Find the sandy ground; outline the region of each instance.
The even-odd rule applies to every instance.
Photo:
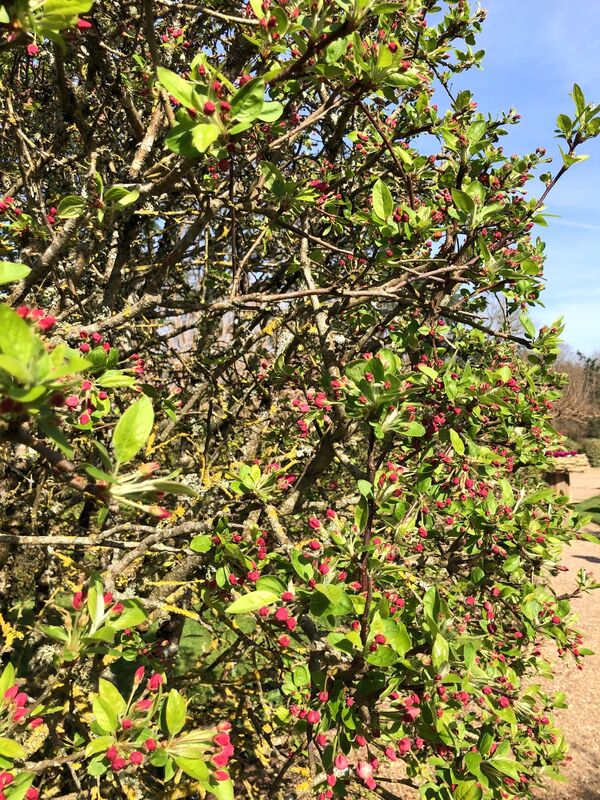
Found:
[[[600,800],[600,588],[573,601],[573,610],[579,616],[578,628],[584,635],[584,646],[598,654],[585,658],[583,670],[578,670],[572,660],[563,662],[556,658],[554,691],[564,691],[568,696],[569,707],[556,713],[557,722],[564,731],[570,748],[570,761],[563,770],[568,780],[565,784],[552,781],[535,793],[536,800]],[[581,540],[565,550],[563,564],[568,570],[560,573],[555,582],[557,593],[570,592],[576,587],[576,573],[582,568],[592,573],[600,582],[600,546]],[[600,469],[591,469],[584,473],[574,473],[571,477],[570,497],[573,502],[579,502],[600,494]],[[400,800],[417,800],[420,794],[397,783],[400,769],[393,769],[388,783],[381,775],[380,782]],[[548,650],[548,657],[554,661],[555,650]],[[590,530],[600,531],[600,527],[591,525]]]

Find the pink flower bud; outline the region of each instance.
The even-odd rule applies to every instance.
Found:
[[[37,728],[40,724],[41,725],[44,721],[42,717],[36,717],[29,722],[29,727],[33,729]]]
[[[148,689],[152,691],[156,690],[163,684],[164,680],[162,675],[158,673],[154,673],[148,681]]]
[[[51,329],[55,325],[57,321],[55,317],[50,315],[46,315],[39,321],[38,325],[42,330],[47,331]]]
[[[157,743],[155,739],[151,738],[149,738],[145,740],[144,744],[147,750],[150,752],[154,751],[157,747]]]
[[[122,726],[123,730],[129,730],[133,727],[133,723],[132,721],[128,719],[124,719],[122,722]]]
[[[133,751],[130,756],[130,761],[132,764],[139,765],[143,763],[144,759],[144,755],[139,751]]]
[[[0,773],[0,788],[3,789],[13,783],[14,779],[14,775],[7,771]]]
[[[220,767],[226,766],[229,760],[229,757],[225,752],[221,752],[214,755],[211,759],[215,766]]]
[[[349,761],[347,757],[343,754],[340,753],[336,755],[334,761],[334,765],[337,770],[341,771],[345,771],[349,765]]]
[[[135,685],[139,685],[142,681],[144,677],[145,673],[145,666],[141,666],[136,669],[136,670],[134,674],[134,683]]]
[[[5,691],[4,695],[4,699],[8,701],[12,700],[16,697],[19,692],[19,688],[18,684],[15,684]]]
[[[84,596],[82,591],[78,591],[74,593],[72,600],[72,606],[75,611],[79,610],[83,604],[83,600]]]
[[[33,787],[29,787],[25,795],[25,799],[28,800],[38,800],[39,796],[39,791],[37,788]]]
[[[160,519],[167,519],[171,517],[171,513],[165,508],[157,505],[147,506],[147,512],[152,515]]]
[[[204,104],[203,109],[204,113],[209,116],[213,114],[216,110],[216,105],[211,101],[206,101]]]
[[[409,752],[412,748],[412,744],[410,739],[406,737],[403,738],[398,741],[398,748],[400,755],[404,755]]]

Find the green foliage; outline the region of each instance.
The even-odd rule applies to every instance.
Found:
[[[109,1],[93,6],[83,0],[18,1],[0,7],[0,75],[7,100],[0,111],[3,153],[0,284],[0,439],[3,450],[1,651],[0,768],[15,775],[6,798],[36,800],[38,781],[50,797],[78,793],[115,800],[126,792],[157,799],[171,789],[228,800],[238,796],[335,798],[378,796],[396,759],[424,800],[506,800],[530,797],[542,779],[559,776],[567,747],[551,716],[566,700],[550,693],[542,640],[578,664],[586,654],[568,598],[549,581],[576,526],[575,514],[541,482],[561,441],[551,424],[562,381],[552,370],[560,349],[561,322],[537,330],[532,320],[544,285],[544,247],[531,228],[546,223],[544,205],[522,189],[550,160],[543,150],[509,158],[499,144],[516,115],[484,116],[468,88],[455,94],[450,80],[482,61],[475,44],[485,15],[456,0],[427,11],[421,3],[217,1],[194,10],[174,3],[158,8]],[[556,121],[563,156],[548,186],[582,160],[579,147],[599,132],[600,110],[573,87],[574,112]],[[488,311],[498,300],[508,319],[501,331],[490,327]],[[595,589],[593,578],[581,571],[574,593]],[[436,145],[421,152],[421,135]]]
[[[595,496],[572,506],[578,513],[587,517],[589,516],[594,523],[600,525],[600,496]]]
[[[600,439],[592,438],[587,438],[582,441],[582,445],[583,451],[587,457],[592,467],[600,467]]]

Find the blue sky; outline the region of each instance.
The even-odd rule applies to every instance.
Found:
[[[483,71],[471,70],[463,83],[473,90],[481,111],[493,113],[513,107],[522,115],[521,125],[511,127],[503,142],[506,153],[530,151],[541,145],[547,147],[550,155],[557,156],[549,168],[555,172],[561,162],[554,133],[556,116],[560,113],[572,114],[573,104],[569,94],[575,81],[580,84],[588,102],[600,102],[600,0],[482,0],[488,16],[477,46],[486,51]],[[549,220],[549,227],[535,229],[547,243],[545,308],[534,312],[533,317],[540,325],[564,315],[566,326],[564,336],[565,343],[586,353],[600,352],[600,140],[585,143],[579,152],[589,154],[590,159],[572,167],[547,200],[547,211],[561,217]],[[529,193],[539,196],[543,185],[537,179],[528,185]]]

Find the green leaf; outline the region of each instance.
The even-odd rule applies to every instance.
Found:
[[[200,553],[206,553],[210,551],[213,546],[213,542],[211,537],[207,535],[200,535],[193,538],[190,544],[190,548],[193,552]]]
[[[438,372],[434,369],[424,364],[419,364],[418,367],[419,371],[420,371],[432,380],[436,380],[438,376]]]
[[[209,124],[197,124],[192,131],[191,141],[192,147],[196,149],[199,153],[203,153],[219,138],[219,130],[216,126],[209,123]]]
[[[454,800],[481,800],[483,794],[482,790],[478,785],[476,781],[460,781],[457,785],[453,792],[453,796]]]
[[[201,782],[203,785],[209,781],[210,775],[209,769],[203,761],[199,759],[194,759],[177,756],[174,759],[178,767],[187,775]]]
[[[175,736],[183,727],[186,719],[187,703],[181,694],[176,689],[171,689],[168,696],[166,706],[166,714],[165,714],[167,729],[171,737]]]
[[[254,78],[237,91],[231,100],[231,117],[241,122],[251,122],[258,118],[263,108],[264,103],[265,84],[263,78]]]
[[[394,206],[393,199],[390,191],[386,184],[380,179],[378,179],[375,184],[372,191],[373,209],[380,219],[385,220],[392,214]]]
[[[104,195],[104,200],[118,208],[123,208],[133,203],[139,198],[140,192],[137,187],[131,188],[119,185],[116,185],[109,188]]]
[[[368,481],[361,479],[357,480],[357,487],[360,494],[364,497],[371,497],[373,493],[373,489],[372,484]]]
[[[362,649],[362,644],[359,633],[354,631],[349,631],[346,633],[339,633],[333,632],[327,635],[327,640],[331,646],[344,652],[349,653],[353,653],[358,650]]]
[[[5,692],[14,685],[16,676],[14,667],[10,661],[4,669],[0,677],[0,697],[4,697]]]
[[[114,628],[107,624],[105,624],[98,630],[89,636],[85,637],[85,641],[99,641],[108,643],[112,643],[116,634],[116,632]]]
[[[36,340],[35,336],[28,324],[12,309],[7,306],[3,305],[0,308],[0,350],[6,355],[23,362],[28,363],[33,353]]]
[[[273,101],[269,102],[265,102],[258,116],[258,119],[265,122],[273,122],[280,118],[283,113],[284,107],[280,102]]]
[[[86,604],[93,625],[97,627],[104,616],[105,612],[105,606],[103,596],[103,585],[98,573],[92,573],[88,591]]]
[[[74,218],[80,216],[86,205],[86,201],[82,197],[74,195],[69,195],[61,199],[57,209],[57,216],[60,218]]]
[[[417,438],[425,435],[426,431],[425,427],[421,423],[414,421],[409,423],[407,427],[400,432],[404,435]]]
[[[147,614],[139,601],[134,599],[127,599],[122,602],[125,608],[119,615],[111,615],[110,620],[111,627],[116,630],[123,630],[129,628],[135,628],[147,619]]]
[[[509,574],[515,571],[519,568],[521,564],[521,560],[519,554],[513,554],[506,559],[502,564],[502,568],[505,572]]]
[[[25,752],[22,746],[17,742],[11,739],[5,738],[0,738],[0,756],[12,760],[25,758]]]
[[[49,637],[62,642],[67,642],[69,638],[67,631],[65,629],[58,626],[48,625],[39,625],[40,629],[43,633]]]
[[[354,608],[350,596],[346,593],[343,585],[337,584],[317,584],[311,600],[310,609],[311,613],[316,616],[328,615],[339,616],[344,616],[348,614],[353,614]]]
[[[89,763],[87,769],[87,774],[94,777],[98,777],[104,775],[107,771],[107,767],[104,763],[104,754],[100,755],[96,755]]]
[[[465,452],[465,446],[463,441],[457,432],[453,429],[449,429],[449,433],[451,444],[455,453],[462,456]]]
[[[480,141],[480,140],[485,133],[487,129],[487,124],[484,120],[480,120],[471,124],[467,132],[467,137],[470,145],[472,145]]]
[[[108,370],[96,380],[95,384],[103,388],[114,388],[118,387],[131,386],[135,385],[136,381],[135,377],[127,374],[121,370]]]
[[[157,479],[148,482],[149,490],[154,491],[168,493],[178,495],[182,495],[194,497],[198,495],[198,492],[188,485],[173,480],[161,479]],[[142,487],[146,484],[142,483]]]
[[[386,667],[396,662],[399,658],[397,653],[390,647],[386,645],[379,645],[377,649],[369,654],[366,660],[370,663],[376,666]]]
[[[311,681],[311,676],[309,668],[306,664],[301,664],[293,670],[293,681],[296,687],[302,688],[302,687],[310,685]]]
[[[535,327],[533,323],[529,317],[526,312],[522,312],[519,316],[519,320],[523,328],[530,339],[534,339],[536,335],[536,331]]]
[[[92,712],[99,727],[102,731],[113,732],[117,730],[118,724],[118,719],[116,711],[110,704],[103,700],[97,695],[92,702]]]
[[[376,618],[369,629],[372,637],[378,634],[382,634],[386,637],[386,642],[398,655],[403,656],[411,649],[412,645],[411,639],[405,626],[402,622],[391,619],[386,619]]]
[[[438,669],[449,661],[449,645],[446,639],[442,635],[438,633],[435,638],[432,650],[432,662],[434,667]]]
[[[115,743],[115,739],[113,736],[102,736],[91,740],[86,747],[85,756],[89,757],[98,753],[104,753],[108,747]]]
[[[578,84],[574,84],[572,94],[576,107],[578,115],[581,116],[585,110],[586,105],[584,95],[581,88]]]
[[[466,192],[453,188],[451,191],[452,196],[455,204],[458,209],[468,214],[472,214],[475,210],[475,204],[473,200]]]
[[[266,590],[257,590],[244,595],[238,598],[229,605],[224,611],[228,614],[241,614],[253,612],[264,606],[271,605],[280,598],[274,592]]]
[[[168,93],[186,108],[194,108],[201,110],[197,104],[194,94],[194,83],[186,80],[170,70],[162,67],[157,67],[157,74],[158,80]]]
[[[128,408],[121,417],[114,430],[112,443],[116,458],[121,463],[127,463],[135,457],[149,438],[154,422],[154,412],[151,400],[147,395],[143,395]]]
[[[519,764],[516,762],[508,759],[500,758],[494,758],[482,764],[483,771],[485,772],[487,767],[493,767],[494,769],[502,774],[507,775],[515,780],[519,781]]]
[[[362,495],[355,509],[354,520],[359,532],[362,532],[365,528],[367,524],[369,515],[369,505],[367,499]]]
[[[218,800],[234,800],[234,788],[231,780],[217,781],[212,775],[211,778],[207,784],[205,784],[205,788]]]
[[[126,702],[114,684],[100,677],[99,682],[99,686],[98,695],[101,700],[106,703],[119,715],[125,711],[127,705]]]
[[[24,279],[30,274],[31,270],[26,264],[0,261],[0,285],[2,285]]]
[[[21,384],[30,385],[33,381],[33,377],[29,369],[19,360],[7,355],[0,355],[0,369],[12,377]],[[43,387],[41,387],[43,392]]]
[[[71,17],[86,13],[91,10],[94,0],[45,0],[41,9],[44,16],[62,16]]]

